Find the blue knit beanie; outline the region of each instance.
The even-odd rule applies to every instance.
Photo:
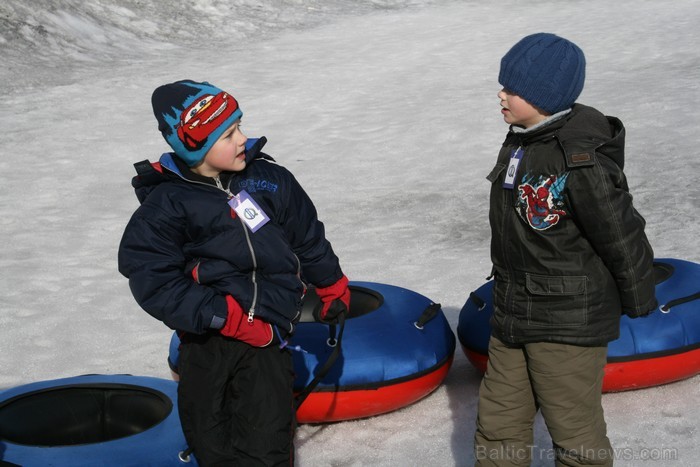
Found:
[[[206,82],[199,83],[189,80],[183,80],[158,87],[153,93],[152,98],[153,111],[158,123],[159,130],[176,155],[191,167],[203,160],[209,150],[224,132],[237,120],[242,117],[242,112],[233,96]]]
[[[572,42],[550,33],[538,33],[524,37],[510,49],[502,59],[498,81],[505,89],[521,97],[533,105],[551,114],[571,108],[582,91],[585,79],[585,58],[581,49]]]

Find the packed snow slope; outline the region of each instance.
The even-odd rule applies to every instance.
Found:
[[[412,289],[441,304],[454,330],[468,293],[481,285],[489,272],[488,184],[486,179],[507,129],[499,113],[497,73],[501,56],[524,35],[545,30],[578,42],[587,56],[587,82],[579,101],[621,118],[627,129],[626,171],[636,207],[647,220],[647,231],[657,256],[699,261],[700,160],[697,156],[700,95],[700,1],[601,0],[461,1],[419,0],[208,0],[145,2],[137,0],[4,0],[0,5],[0,79],[2,146],[0,161],[0,388],[87,373],[124,373],[169,378],[166,358],[171,331],[138,308],[115,262],[122,230],[138,203],[130,186],[134,162],[156,158],[168,148],[158,133],[150,107],[150,94],[157,85],[184,78],[210,81],[236,95],[243,109],[245,133],[269,138],[268,152],[293,171],[314,200],[347,275],[353,280],[381,282]],[[471,466],[479,375],[458,350],[445,384],[424,400],[394,413],[357,421],[300,427],[297,438],[298,466]],[[700,418],[700,377],[666,386],[603,396],[610,438],[618,453],[618,465],[696,466],[699,458],[698,425]],[[540,418],[535,430],[534,465],[552,465],[550,440]]]

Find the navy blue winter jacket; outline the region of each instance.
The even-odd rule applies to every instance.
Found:
[[[222,173],[218,180],[194,174],[171,153],[164,154],[155,166],[158,170],[145,170],[131,181],[141,205],[135,212],[125,228],[118,254],[119,271],[126,276],[135,299],[144,310],[173,329],[200,334],[208,330],[221,328],[227,316],[226,294],[233,296],[248,314],[278,325],[283,331],[291,332],[300,313],[304,282],[320,287],[332,285],[343,276],[338,260],[325,236],[324,227],[311,200],[291,173],[260,151],[266,139],[248,140],[246,155],[247,167],[240,173]],[[253,234],[227,202],[231,196],[226,190],[235,195],[245,189],[272,220]]]

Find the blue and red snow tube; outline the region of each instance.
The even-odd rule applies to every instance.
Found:
[[[119,467],[140,466],[161,467],[198,465],[193,456],[186,457],[182,454],[187,448],[177,411],[177,384],[171,380],[127,375],[85,375],[23,385],[0,392],[0,464],[4,466],[41,467],[52,466]]]
[[[419,400],[435,390],[443,381],[451,365],[456,345],[456,339],[439,305],[422,295],[410,290],[395,286],[370,282],[350,282],[351,308],[345,324],[339,357],[296,412],[299,423],[313,423],[330,422],[368,417],[396,410]],[[329,326],[313,321],[310,315],[318,297],[310,292],[305,299],[302,321],[298,324],[289,345],[303,350],[293,352],[295,374],[295,390],[300,393],[312,380],[335,349],[329,342]],[[179,339],[173,334],[168,358],[171,368],[176,374]]]
[[[661,258],[655,260],[656,288],[656,297],[660,305],[659,309],[647,317],[634,319],[622,315],[620,330],[620,337],[608,345],[608,357],[602,391],[608,392],[638,389],[673,382],[700,374],[700,264],[679,259]],[[474,291],[460,312],[457,333],[463,351],[472,364],[483,372],[486,370],[490,332],[489,320],[492,313],[492,295],[493,281],[489,281]]]

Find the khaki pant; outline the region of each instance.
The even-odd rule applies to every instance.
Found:
[[[613,465],[612,449],[606,434],[606,427],[601,401],[602,382],[607,351],[607,347],[584,347],[552,343],[535,343],[516,348],[508,347],[492,336],[489,345],[489,359],[487,371],[481,383],[475,444],[476,466],[528,466],[534,458],[538,460],[555,458],[556,466]],[[554,456],[548,446],[533,446],[533,423],[538,408],[542,414],[553,442]]]

